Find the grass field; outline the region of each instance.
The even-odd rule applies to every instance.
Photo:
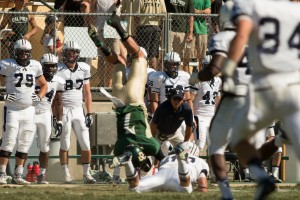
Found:
[[[187,194],[171,192],[165,192],[147,193],[139,194],[127,191],[127,184],[122,184],[115,186],[108,184],[85,185],[81,184],[74,184],[70,185],[60,184],[56,184],[42,185],[32,184],[28,186],[21,186],[8,184],[0,186],[0,199],[11,200],[18,199],[27,200],[46,200],[50,199],[59,200],[83,200],[81,199],[98,200],[104,199],[107,200],[152,200],[156,199],[167,200],[198,200],[202,199],[209,200],[219,200],[220,194],[217,186],[213,185],[209,185],[209,192],[204,194],[195,192],[191,194]],[[279,184],[277,191],[270,196],[269,199],[276,200],[286,200],[284,199],[292,200],[300,198],[300,190],[297,186],[284,184]],[[253,184],[240,184],[234,183],[232,185],[232,189],[235,199],[253,199],[255,188]]]

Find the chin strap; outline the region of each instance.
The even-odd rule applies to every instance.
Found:
[[[166,73],[169,77],[174,79],[175,78],[178,76],[178,72],[174,72],[176,73],[172,76],[168,71],[165,71]]]
[[[29,65],[30,64],[30,60],[25,61],[27,62],[22,62],[18,59],[16,59],[17,64],[18,64],[23,67],[25,67]]]

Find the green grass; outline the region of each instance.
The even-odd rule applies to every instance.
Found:
[[[27,186],[17,186],[9,184],[5,186],[0,186],[0,199],[11,200],[18,199],[27,200],[46,200],[50,199],[59,200],[79,200],[85,199],[94,200],[137,200],[135,199],[150,200],[158,199],[167,200],[198,200],[202,199],[209,200],[215,200],[220,198],[220,194],[217,186],[211,185],[209,187],[209,192],[204,194],[195,192],[189,194],[170,192],[165,192],[147,193],[139,194],[128,191],[128,184],[122,184],[115,187],[109,184],[84,185],[80,184],[68,185],[61,184],[39,185],[34,184]],[[279,186],[276,192],[271,195],[269,199],[275,200],[294,199],[299,199],[300,193],[300,188],[293,186]],[[239,200],[242,199],[253,199],[255,188],[253,185],[245,186],[239,186],[238,184],[234,184],[232,189],[235,199]]]

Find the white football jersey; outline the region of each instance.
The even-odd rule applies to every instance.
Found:
[[[70,70],[65,64],[61,63],[58,64],[58,70],[57,75],[61,77],[65,80],[65,86],[64,91],[62,97],[63,106],[70,107],[82,106],[83,98],[83,85],[89,83],[90,75],[90,66],[87,64],[83,62],[77,62],[77,64],[73,71]]]
[[[209,167],[206,161],[200,158],[195,156],[189,155],[188,162],[189,164],[191,183],[197,183],[197,179],[200,178],[200,174],[205,171],[206,171],[208,176],[209,172]],[[165,168],[178,168],[178,162],[177,157],[175,154],[165,157],[160,163],[159,170]]]
[[[57,91],[64,91],[65,84],[65,80],[60,77],[56,75],[54,75],[52,80],[50,82],[46,82],[48,83],[48,88],[47,92],[40,102],[34,102],[34,107],[35,105],[36,110],[51,110],[51,106],[54,98]],[[39,86],[37,84],[36,89],[36,91],[39,90]]]
[[[227,57],[227,55],[229,48],[231,40],[233,39],[236,34],[236,32],[235,31],[227,30],[228,31],[224,31],[220,32],[212,37],[209,43],[208,48],[210,54],[212,55],[216,53],[220,53],[224,56]],[[251,79],[251,73],[250,75],[251,70],[249,65],[248,62],[247,52],[248,48],[247,48],[245,53],[234,73],[233,78],[234,81],[236,85],[247,85],[250,83]]]
[[[213,116],[215,112],[215,103],[216,105],[215,98],[218,96],[220,96],[220,92],[222,87],[222,82],[220,78],[220,77],[215,76],[211,81],[200,82],[191,87],[191,92],[195,94],[195,97],[193,102],[194,110],[194,115],[199,115],[209,117],[213,117]]]
[[[235,5],[232,14],[232,18],[234,23],[241,19],[246,17],[253,22],[254,28],[249,40],[250,62],[253,69],[253,74],[262,74],[278,72],[291,72],[300,69],[299,60],[299,37],[300,5],[297,3],[287,1],[255,0],[235,0]],[[283,81],[282,79],[277,82]]]
[[[163,71],[158,71],[154,73],[149,77],[149,81],[148,83],[150,88],[150,92],[159,94],[159,99],[160,103],[164,102],[167,98],[167,94],[169,89],[174,88],[181,85],[183,87],[184,91],[189,91],[190,89],[189,81],[190,77],[190,74],[186,72],[179,70],[178,72],[178,76],[175,78],[171,78]]]
[[[5,105],[9,107],[24,107],[31,106],[33,103],[31,95],[35,92],[35,86],[36,84],[35,79],[42,75],[43,75],[42,68],[41,64],[35,60],[31,60],[28,66],[24,67],[17,64],[16,60],[12,59],[7,59],[0,61],[0,74],[6,77],[6,93],[16,93],[16,100],[13,102],[5,102]]]
[[[149,79],[150,79],[149,77],[153,75],[153,74],[157,71],[152,68],[147,68],[147,81],[145,90],[144,101],[146,106],[148,105],[149,95],[149,89],[150,91],[149,84]]]

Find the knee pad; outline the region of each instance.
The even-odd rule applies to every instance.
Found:
[[[18,150],[15,155],[17,157],[21,159],[25,159],[27,157],[27,153],[18,152]]]
[[[0,157],[9,158],[12,152],[4,151],[5,150],[0,150]]]

